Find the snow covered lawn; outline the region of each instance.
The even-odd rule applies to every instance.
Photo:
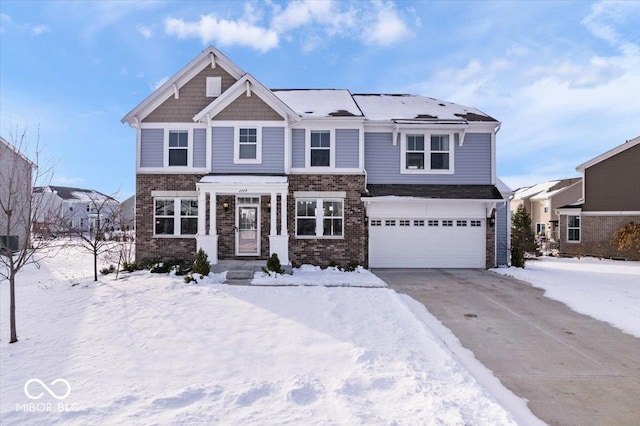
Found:
[[[0,283],[1,306],[0,327],[0,423],[4,425],[49,424],[215,424],[456,424],[495,425],[514,424],[513,417],[460,364],[405,299],[388,288],[232,286],[214,283],[220,276],[195,284],[185,284],[181,277],[136,272],[116,281],[113,275],[102,277],[98,283],[90,282],[90,260],[72,249],[21,273],[17,294],[19,343],[8,345],[8,283]]]
[[[498,268],[491,271],[520,279],[545,290],[545,296],[563,302],[575,311],[609,323],[627,333],[640,338],[640,262],[627,262],[607,260],[599,260],[595,258],[564,258],[542,257],[537,260],[526,261],[526,268]]]
[[[251,282],[252,285],[287,285],[291,286],[304,285],[341,286],[364,287],[387,287],[386,283],[369,271],[360,267],[353,271],[341,271],[334,267],[322,269],[318,266],[307,265],[303,265],[299,268],[294,268],[291,275],[286,274],[282,275],[276,274],[270,275],[260,272],[255,273],[254,278]]]

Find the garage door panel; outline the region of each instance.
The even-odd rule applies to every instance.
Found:
[[[371,267],[435,268],[481,268],[485,266],[485,226],[484,221],[479,222],[475,220],[474,224],[481,226],[470,226],[471,221],[466,219],[447,219],[452,221],[453,226],[442,226],[442,220],[438,220],[438,226],[427,226],[428,220],[422,218],[411,221],[411,226],[399,226],[400,219],[371,220],[369,231],[369,262]],[[415,226],[416,221],[424,221],[425,226]],[[468,226],[457,226],[459,220],[463,221]],[[393,222],[396,226],[388,226]]]

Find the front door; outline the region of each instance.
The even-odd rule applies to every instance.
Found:
[[[254,256],[259,255],[259,237],[260,233],[259,224],[259,205],[248,205],[238,204],[237,209],[236,221],[237,225],[236,240],[236,255],[241,256]]]

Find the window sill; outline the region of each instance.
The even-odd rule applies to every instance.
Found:
[[[180,235],[166,235],[160,234],[162,235],[153,235],[153,238],[164,239],[194,239],[198,236],[196,234]]]
[[[428,175],[432,174],[436,175],[441,174],[453,174],[456,172],[452,169],[448,170],[439,170],[417,169],[401,169],[400,173],[403,174],[409,174]]]
[[[235,159],[234,162],[234,164],[262,164],[261,160],[240,159]]]
[[[295,238],[297,239],[310,240],[344,240],[344,236],[320,236],[322,237],[314,236],[297,236],[296,234]]]

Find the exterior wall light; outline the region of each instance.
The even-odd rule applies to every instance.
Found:
[[[229,202],[225,201],[222,204],[222,206],[225,212],[229,210]]]

